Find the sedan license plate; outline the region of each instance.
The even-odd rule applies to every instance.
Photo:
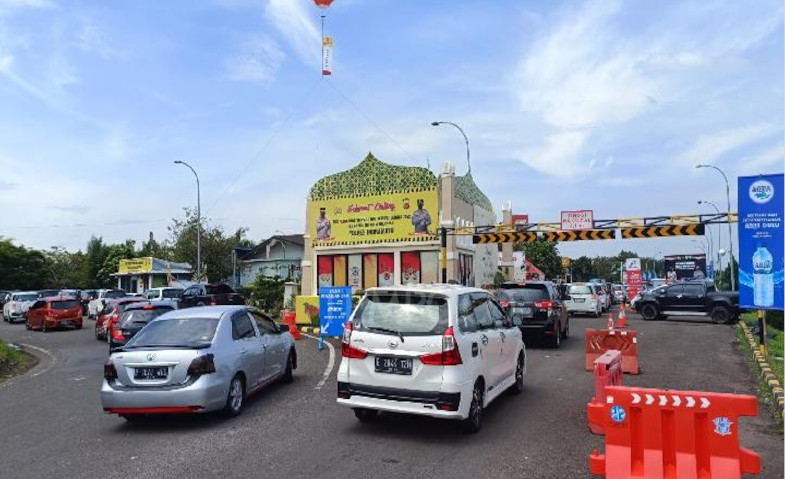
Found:
[[[141,380],[147,380],[166,379],[168,374],[168,367],[145,367],[143,368],[135,368],[134,373],[134,379]]]
[[[375,358],[375,371],[379,373],[406,375],[412,375],[412,370],[413,362],[411,358],[401,358],[380,356]]]
[[[513,315],[519,315],[525,317],[531,317],[533,316],[533,312],[532,308],[526,307],[518,307],[513,310]]]
[[[578,303],[582,303],[585,302],[585,298],[574,298],[574,302]]]

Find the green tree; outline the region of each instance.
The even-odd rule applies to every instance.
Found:
[[[545,273],[547,279],[553,280],[562,274],[562,269],[561,258],[558,251],[557,244],[543,241],[535,241],[537,242],[523,244],[521,248],[524,252],[527,260]]]
[[[232,274],[232,250],[238,246],[254,246],[246,237],[248,229],[244,227],[238,228],[234,233],[227,235],[221,227],[212,225],[209,219],[202,217],[201,222],[202,233],[201,238],[203,273],[210,282],[219,282],[229,280]],[[169,243],[171,250],[171,256],[174,261],[189,262],[196,271],[197,255],[197,221],[195,209],[184,208],[185,215],[183,219],[174,218],[168,228],[170,236]]]
[[[586,282],[591,278],[596,277],[596,275],[593,264],[592,259],[585,256],[582,256],[576,259],[571,262],[572,280],[575,282]]]
[[[735,276],[736,286],[738,291],[738,270],[739,272],[738,264],[734,256],[732,259],[732,265],[728,265],[720,271],[715,275],[715,284],[718,289],[723,290],[729,291],[731,289],[730,272],[730,268],[733,267]]]
[[[116,281],[110,274],[117,273],[120,260],[133,258],[137,256],[135,249],[135,241],[131,240],[126,240],[125,244],[120,244],[108,246],[106,255],[101,267],[97,273],[96,278],[96,282],[99,287],[104,287],[109,288],[116,285]]]
[[[41,289],[47,287],[50,276],[48,272],[46,257],[39,251],[15,245],[11,239],[0,237],[0,289]]]
[[[263,273],[259,273],[256,278],[254,283],[252,296],[254,304],[260,309],[273,316],[277,316],[283,308],[284,280],[278,277],[266,277]]]
[[[49,277],[47,284],[52,287],[61,288],[86,288],[88,283],[86,273],[87,265],[86,256],[80,251],[71,253],[61,247],[53,247],[44,253],[46,260],[47,270]]]

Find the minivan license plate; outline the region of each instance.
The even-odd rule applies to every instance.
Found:
[[[146,367],[142,368],[135,368],[134,373],[134,379],[145,380],[166,379],[168,372],[168,367]]]
[[[411,358],[401,358],[379,356],[375,358],[375,371],[379,373],[406,375],[412,375],[412,366],[413,362]]]

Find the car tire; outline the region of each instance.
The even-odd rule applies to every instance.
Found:
[[[645,321],[653,321],[659,318],[659,311],[658,307],[654,304],[650,303],[647,303],[641,306],[641,315]]]
[[[520,395],[524,389],[524,381],[523,377],[525,364],[522,352],[518,357],[516,365],[515,378],[515,382],[511,389],[512,393],[516,395]]]
[[[735,321],[731,310],[725,306],[719,305],[714,307],[713,307],[710,313],[710,317],[715,324],[733,324]]]
[[[101,340],[101,339],[97,325],[97,323],[96,322],[96,327],[94,329],[95,339],[97,340]]]
[[[290,351],[287,358],[286,367],[284,373],[281,380],[285,383],[292,383],[294,378],[293,377],[293,353]]]
[[[594,314],[593,312],[593,316],[594,318],[598,318],[600,317],[600,313],[599,310],[595,310]]]
[[[482,381],[479,378],[475,383],[472,394],[472,398],[469,410],[469,415],[462,423],[464,431],[468,433],[476,433],[480,430],[482,425],[483,405],[484,393]]]
[[[236,374],[229,383],[229,391],[228,391],[226,404],[223,411],[225,416],[230,417],[236,417],[241,413],[245,397],[245,386],[242,378],[240,374]]]
[[[27,330],[31,330],[32,329],[30,323],[26,319],[25,324]]]
[[[356,418],[362,423],[369,423],[375,421],[378,417],[378,411],[376,410],[361,408],[352,408]]]
[[[75,329],[82,329],[82,323],[78,323],[75,325]]]
[[[562,339],[568,339],[569,337],[569,318],[568,316],[566,323],[564,331],[562,334]]]
[[[41,324],[41,330],[44,334],[45,333],[49,332],[49,329],[46,324],[45,320],[43,320]]]
[[[558,324],[556,329],[556,333],[551,336],[550,339],[549,344],[551,348],[556,349],[560,348],[561,344],[561,328],[560,324]]]

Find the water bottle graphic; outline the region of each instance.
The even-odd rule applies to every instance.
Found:
[[[766,244],[758,244],[757,249],[753,255],[752,261],[753,265],[753,285],[754,306],[769,307],[774,305],[774,281],[772,272],[773,268],[773,258],[770,252],[766,248]]]

